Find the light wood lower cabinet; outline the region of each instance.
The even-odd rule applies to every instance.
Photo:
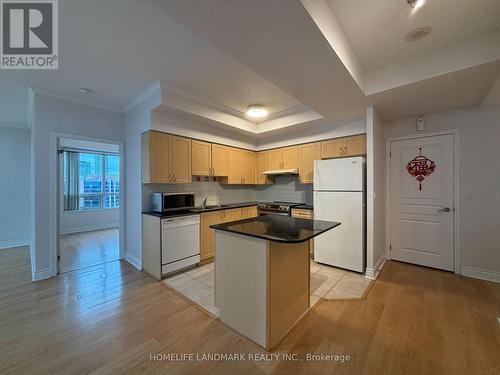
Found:
[[[257,216],[257,206],[247,206],[249,207],[233,208],[223,210],[204,212],[200,214],[200,262],[208,261],[215,256],[215,231],[209,226],[222,223],[240,220]]]
[[[292,208],[291,216],[295,218],[314,219],[314,211],[309,209]],[[310,255],[313,257],[314,251],[314,239],[311,239],[309,242]]]

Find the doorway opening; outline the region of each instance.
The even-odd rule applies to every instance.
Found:
[[[65,273],[108,262],[117,261],[122,258],[120,249],[121,197],[121,154],[120,145],[79,139],[60,137],[58,144],[59,165],[58,234],[57,273]]]

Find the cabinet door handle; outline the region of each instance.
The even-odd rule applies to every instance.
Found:
[[[172,175],[173,174],[169,173],[169,182],[172,182]]]
[[[176,174],[173,174],[173,177],[175,183],[176,181]]]

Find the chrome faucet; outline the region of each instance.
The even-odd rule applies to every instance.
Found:
[[[201,207],[204,208],[206,207],[207,201],[207,194],[202,202]]]

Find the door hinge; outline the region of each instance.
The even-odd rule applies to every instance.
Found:
[[[60,255],[57,256],[57,261],[60,261]]]
[[[389,245],[389,250],[392,250],[392,244]]]

